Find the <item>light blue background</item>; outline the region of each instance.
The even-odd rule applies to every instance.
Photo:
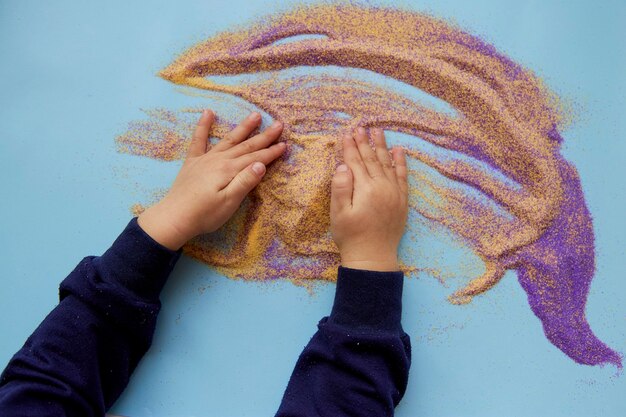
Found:
[[[289,7],[289,2],[264,0],[196,1],[0,1],[0,262],[3,268],[0,290],[0,368],[56,303],[58,284],[83,256],[103,253],[129,220],[129,206],[148,195],[152,187],[169,185],[177,166],[116,153],[114,139],[131,120],[141,117],[140,108],[163,107],[175,109],[189,104],[191,100],[154,74],[187,47],[233,25]],[[587,317],[595,333],[610,346],[626,353],[626,284],[623,275],[626,224],[624,220],[626,134],[626,1],[441,1],[401,3],[406,7],[457,20],[465,29],[484,36],[512,58],[537,72],[562,96],[579,104],[580,118],[565,134],[564,155],[578,167],[597,236],[597,271],[587,303]],[[277,407],[298,354],[314,332],[317,321],[329,312],[335,286],[320,286],[314,296],[285,282],[266,286],[228,280],[183,257],[166,287],[155,340],[114,411],[126,416],[271,416]],[[509,273],[498,286],[466,307],[451,306],[445,299],[453,288],[444,288],[428,275],[406,281],[404,325],[413,342],[414,359],[408,391],[397,411],[397,416],[626,416],[626,376],[616,376],[616,369],[579,366],[548,342],[514,274]],[[421,247],[422,254],[436,257],[435,248]]]

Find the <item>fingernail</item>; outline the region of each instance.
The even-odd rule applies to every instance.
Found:
[[[348,166],[344,164],[340,164],[336,169],[337,172],[347,172],[348,170]]]
[[[252,166],[252,170],[258,175],[260,176],[264,174],[265,172],[265,166],[263,163],[259,162],[255,162]]]
[[[372,133],[377,134],[375,135],[380,135],[382,133],[382,129],[377,127],[376,127],[372,129]]]
[[[250,121],[252,121],[260,119],[260,114],[256,112],[253,112],[246,118]]]
[[[270,127],[273,129],[277,129],[281,127],[282,127],[282,122],[278,121],[274,121]]]
[[[362,135],[363,134],[365,134],[365,129],[362,127],[358,127],[357,130],[358,133]]]
[[[208,118],[210,114],[210,111],[206,109],[204,111],[203,109],[201,116],[198,120],[197,124],[199,125],[200,124]]]

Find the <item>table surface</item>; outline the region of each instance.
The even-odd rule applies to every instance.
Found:
[[[0,364],[5,364],[45,315],[56,305],[58,284],[83,256],[102,253],[130,219],[129,207],[170,183],[178,165],[117,153],[114,140],[131,120],[142,117],[141,108],[218,104],[178,93],[175,87],[154,75],[177,54],[198,41],[253,18],[289,8],[292,3],[272,0],[232,0],[226,4],[214,0],[77,2],[65,0],[46,2],[8,0],[0,2],[0,183],[3,195],[0,207],[0,262],[3,268],[0,296]],[[560,96],[577,104],[578,118],[564,134],[563,154],[579,171],[596,232],[597,268],[587,303],[587,317],[596,335],[620,352],[626,352],[626,282],[623,275],[626,224],[624,220],[626,128],[626,30],[622,24],[626,16],[625,1],[425,1],[402,2],[401,6],[455,20],[470,32],[480,34],[510,57],[537,72]],[[232,281],[188,258],[181,259],[162,294],[163,308],[153,344],[112,413],[127,416],[271,416],[278,405],[296,358],[331,305],[335,285],[319,285],[314,295],[285,281],[266,285]],[[611,367],[587,367],[576,364],[548,342],[513,272],[492,290],[462,308],[445,301],[454,288],[445,288],[429,275],[406,280],[403,323],[413,342],[413,362],[408,390],[396,416],[626,416],[626,378]],[[419,251],[453,270],[463,256],[447,247],[445,240],[433,245],[417,241]]]

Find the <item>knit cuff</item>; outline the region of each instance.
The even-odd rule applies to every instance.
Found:
[[[403,271],[381,272],[347,268],[339,266],[337,284],[333,308],[328,321],[336,324],[361,329],[367,329],[397,331],[401,331],[401,321],[403,278]]]
[[[108,250],[102,256],[94,258],[94,264],[101,277],[106,277],[115,281],[141,298],[149,300],[157,299],[165,283],[181,254],[182,250],[172,251],[154,240],[138,225],[137,218],[133,218]]]

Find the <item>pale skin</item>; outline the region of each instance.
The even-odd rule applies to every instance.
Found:
[[[167,248],[177,250],[195,236],[216,231],[232,216],[245,198],[261,181],[268,165],[284,153],[287,144],[278,141],[284,127],[279,121],[260,133],[252,135],[261,123],[261,115],[253,112],[223,139],[211,147],[208,134],[216,117],[212,111],[205,110],[199,120],[192,138],[186,158],[170,190],[163,199],[143,212],[138,219],[139,224],[148,235]],[[337,169],[332,179],[330,209],[331,233],[341,255],[341,265],[345,267],[378,271],[395,271],[399,269],[397,251],[405,227],[408,209],[406,160],[402,148],[387,149],[383,130],[371,129],[370,134],[374,147],[370,145],[367,130],[359,128],[352,134],[347,134],[342,139],[344,162]]]

